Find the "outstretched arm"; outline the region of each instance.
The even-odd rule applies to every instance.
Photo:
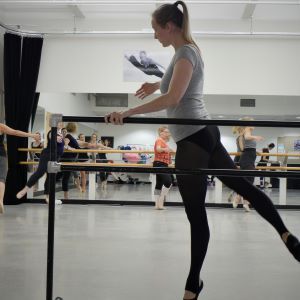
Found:
[[[246,140],[262,141],[264,138],[262,136],[258,136],[252,135],[252,129],[251,131],[250,127],[246,127],[245,129],[244,136]]]
[[[154,112],[162,110],[167,108],[171,106],[175,106],[179,103],[187,89],[193,74],[193,67],[191,62],[184,58],[180,58],[177,62],[174,67],[173,75],[170,82],[169,89],[166,94],[164,94],[157,98],[145,104],[123,112],[114,112],[109,114],[105,116],[106,123],[110,122],[114,124],[123,124],[123,118],[138,114]]]
[[[0,131],[8,135],[20,137],[27,137],[38,138],[38,134],[36,134],[25,132],[18,130],[13,129],[8,126],[4,124],[0,124]]]

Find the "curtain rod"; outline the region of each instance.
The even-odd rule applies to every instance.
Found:
[[[8,4],[12,5],[27,4],[33,5],[35,4],[68,5],[142,5],[161,4],[165,4],[171,1],[159,1],[151,0],[153,1],[148,0],[144,1],[118,1],[110,0],[112,1],[94,0],[89,0],[85,1],[81,0],[34,0],[36,1],[28,0],[1,0],[0,4]],[[267,5],[300,5],[300,0],[288,1],[268,1],[246,0],[223,0],[225,1],[217,0],[211,0],[213,1],[205,0],[186,0],[185,3],[188,4],[225,4],[244,4]]]
[[[99,36],[122,35],[142,35],[144,36],[153,35],[153,31],[149,30],[149,31],[96,31],[52,31],[39,32],[25,31],[18,29],[13,28],[4,24],[0,21],[0,26],[8,32],[9,32],[21,35],[34,36],[95,36]],[[263,37],[281,37],[300,38],[300,32],[247,32],[237,32],[211,31],[192,31],[193,35],[197,36],[201,36],[214,37],[212,36],[221,37]]]
[[[0,27],[7,31],[7,32],[14,33],[20,35],[29,36],[42,37],[43,35],[43,33],[37,32],[29,32],[23,31],[19,29],[15,29],[9,26],[8,26],[0,21]]]

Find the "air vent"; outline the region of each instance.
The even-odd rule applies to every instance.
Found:
[[[255,107],[256,105],[255,101],[257,100],[255,99],[240,99],[240,107]]]
[[[97,107],[128,107],[128,94],[106,94],[102,93],[104,94],[96,94],[96,98],[95,105]]]

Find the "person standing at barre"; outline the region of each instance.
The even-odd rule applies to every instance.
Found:
[[[155,140],[154,151],[155,155],[153,165],[153,167],[168,167],[171,162],[171,152],[174,152],[167,144],[170,138],[170,132],[167,126],[160,126],[158,130],[159,137]],[[161,210],[164,209],[164,204],[165,198],[169,192],[171,188],[172,184],[172,176],[169,174],[156,174],[156,184],[154,192],[155,198],[155,209]]]
[[[142,99],[160,89],[162,94],[149,102],[122,112],[112,112],[105,117],[107,123],[112,123],[118,125],[123,124],[123,119],[138,114],[142,114],[159,111],[166,109],[168,118],[195,119],[210,119],[203,100],[204,64],[201,51],[193,39],[190,32],[188,8],[183,1],[177,1],[172,4],[163,4],[152,13],[152,26],[154,30],[154,37],[165,47],[171,46],[175,52],[170,64],[160,82],[154,83],[144,83],[136,93],[137,97]],[[200,274],[207,251],[210,235],[205,204],[205,199],[207,188],[207,176],[201,175],[178,175],[177,178],[179,190],[182,197],[188,219],[190,223],[191,241],[191,260],[190,269],[186,282],[184,294],[184,300],[197,299],[203,287],[203,282],[200,278]],[[220,132],[217,126],[207,125],[170,125],[169,129],[177,145],[175,167],[181,169],[209,168],[214,169],[237,169],[220,140]],[[300,263],[300,242],[287,228],[269,197],[243,177],[237,177],[217,176],[223,183],[243,197],[247,199],[260,215],[272,225],[278,233],[283,242],[295,259]]]

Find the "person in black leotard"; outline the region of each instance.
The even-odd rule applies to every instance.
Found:
[[[98,140],[98,136],[95,132],[91,135],[91,139],[90,143],[95,146],[94,147],[99,149],[102,150],[111,150],[112,148],[104,145],[101,140]],[[102,190],[106,190],[107,186],[107,184],[108,172],[99,172],[100,180],[100,187]],[[106,155],[106,153],[97,153],[95,156],[95,161],[98,163],[107,163],[108,161]]]
[[[44,148],[44,144],[42,140],[41,139],[41,134],[39,131],[35,132],[36,136],[37,134],[37,138],[32,141],[31,144],[31,148],[34,149],[42,149]],[[33,153],[31,157],[33,159],[31,160],[37,161],[39,159],[40,155],[40,153]]]
[[[274,143],[270,143],[268,146],[268,147],[262,149],[262,153],[266,153],[266,155],[265,156],[261,156],[261,158],[257,165],[258,166],[267,166],[268,162],[270,162],[269,157],[269,155],[268,155],[273,148],[274,150],[275,145]],[[269,184],[266,180],[264,183],[264,177],[260,177],[260,188],[264,188],[268,186]]]
[[[37,138],[32,141],[31,144],[31,149],[42,149],[44,148],[44,144],[42,140],[41,139],[41,133],[38,131],[34,133],[37,135]],[[30,152],[29,154],[31,161],[36,162],[38,162],[40,157],[40,153],[38,152]],[[35,172],[37,168],[37,165],[31,165],[33,166],[28,166],[29,173],[30,172]],[[37,189],[37,184],[35,184],[33,188],[35,192]]]
[[[48,204],[49,186],[49,179],[47,171],[47,167],[48,163],[50,160],[50,149],[51,131],[49,131],[47,135],[47,147],[42,150],[37,170],[34,172],[28,180],[24,188],[17,193],[16,198],[20,199],[26,195],[29,189],[35,185],[42,176],[46,173],[47,175],[46,180],[44,186],[44,193],[46,196],[46,201]],[[61,132],[61,128],[63,127],[63,123],[59,121],[58,125],[57,136],[57,160],[59,160],[63,153],[64,149],[64,147],[63,136]]]
[[[73,135],[77,130],[77,124],[72,122],[71,122],[66,125],[66,132],[64,138],[64,149],[66,150],[83,149],[80,147],[94,148],[88,142],[77,140],[73,137]],[[71,173],[70,171],[63,171],[62,174],[63,174],[62,179],[62,188],[64,192],[64,199],[68,199],[69,197],[69,181]],[[64,162],[72,162],[77,161],[78,155],[78,153],[64,152],[64,153],[60,161]],[[79,187],[80,185],[78,181]]]
[[[162,94],[153,100],[141,105],[121,112],[116,110],[105,116],[106,121],[118,125],[123,124],[123,119],[137,114],[142,114],[159,111],[166,109],[168,118],[193,119],[210,119],[203,100],[204,72],[204,64],[201,51],[192,38],[189,28],[189,16],[186,4],[182,1],[177,1],[173,4],[164,4],[157,8],[152,15],[152,26],[154,30],[154,37],[165,47],[172,46],[175,52],[173,58],[160,83],[144,83],[135,95],[142,99],[160,89]],[[183,200],[187,216],[190,223],[191,237],[191,263],[185,286],[184,299],[197,299],[203,287],[203,282],[200,278],[200,273],[207,251],[210,235],[209,227],[205,205],[205,199],[207,188],[207,176],[200,175],[178,175],[177,179],[179,190]],[[170,125],[169,129],[173,138],[177,144],[175,167],[181,169],[190,169],[194,170],[198,168],[225,169],[237,169],[233,161],[222,144],[218,127],[214,126],[192,125]],[[273,226],[288,249],[298,262],[300,262],[300,241],[290,233],[271,200],[265,193],[258,189],[245,178],[239,177],[217,176],[221,181],[230,188],[248,200],[261,216]],[[242,167],[242,157],[240,161]]]
[[[4,213],[4,208],[3,201],[5,189],[5,185],[7,172],[8,168],[7,159],[7,155],[6,150],[4,144],[4,134],[8,135],[20,137],[31,137],[35,139],[38,138],[37,134],[34,134],[21,131],[13,129],[2,123],[0,123],[0,214]]]
[[[81,191],[84,193],[86,190],[86,171],[80,171],[81,187]],[[87,153],[79,153],[78,156],[78,161],[81,162],[87,162],[89,161],[89,157]],[[85,135],[82,133],[81,132],[78,136],[77,142],[78,141],[85,142]],[[85,147],[79,145],[80,147],[80,149],[87,149],[89,148]]]

